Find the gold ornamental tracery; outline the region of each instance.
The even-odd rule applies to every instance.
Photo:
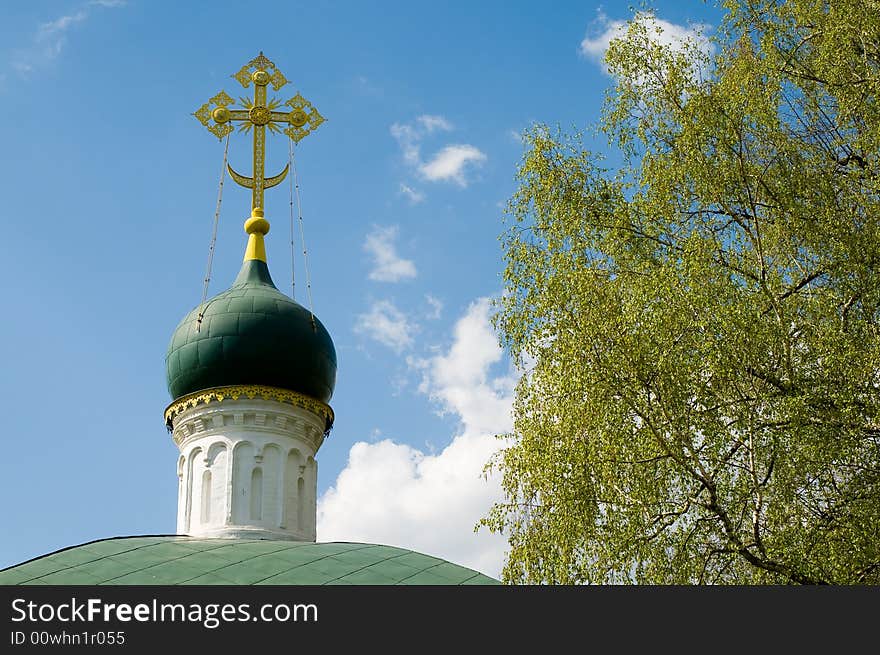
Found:
[[[241,186],[252,189],[252,210],[264,207],[264,190],[282,182],[288,174],[289,164],[277,175],[265,177],[265,141],[267,128],[274,133],[283,133],[296,143],[309,134],[325,121],[324,117],[299,93],[285,102],[267,96],[267,87],[271,85],[274,91],[278,91],[289,82],[286,78],[262,52],[232,76],[246,89],[254,85],[253,98],[241,97],[239,101],[243,109],[229,108],[236,101],[222,90],[192,114],[213,134],[221,140],[234,130],[233,123],[240,122],[239,131],[248,132],[253,131],[253,176],[249,177],[238,173],[227,163],[227,168],[232,178]]]
[[[187,409],[212,402],[219,402],[227,399],[236,400],[243,397],[250,399],[259,397],[266,400],[272,400],[288,404],[308,410],[322,417],[325,421],[325,436],[330,432],[335,418],[332,408],[327,404],[300,393],[285,389],[262,385],[236,385],[230,386],[218,387],[188,394],[176,400],[167,407],[164,413],[166,426],[171,427],[175,418]]]

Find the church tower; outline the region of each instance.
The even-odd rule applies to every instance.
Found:
[[[244,224],[248,238],[243,265],[232,287],[201,304],[184,317],[172,335],[166,358],[167,384],[173,401],[165,412],[165,421],[180,452],[176,470],[179,479],[177,533],[202,537],[251,538],[316,541],[317,466],[315,456],[334,421],[329,403],[336,379],[336,354],[330,335],[315,315],[275,288],[268,269],[264,239],[270,227],[262,212],[264,190],[283,181],[289,169],[271,178],[264,175],[265,131],[282,132],[297,142],[324,120],[299,94],[286,103],[292,111],[277,111],[280,101],[267,101],[267,86],[278,90],[287,80],[262,53],[234,76],[246,88],[254,84],[254,101],[245,101],[243,110],[228,109],[233,99],[222,91],[194,115],[220,139],[232,132],[232,123],[238,120],[254,139],[254,177],[246,177],[229,168],[234,181],[253,190],[252,214]]]
[[[254,85],[253,99],[242,98],[243,109],[234,109],[233,99],[222,90],[194,114],[218,139],[228,138],[236,122],[253,136],[253,177],[247,177],[226,166],[235,182],[252,190],[251,216],[244,223],[247,241],[242,268],[230,288],[199,304],[182,319],[172,334],[166,356],[167,385],[172,401],[165,411],[165,423],[181,453],[177,459],[178,501],[176,535],[150,534],[99,539],[51,553],[0,570],[0,584],[98,585],[221,585],[412,584],[417,585],[498,584],[492,578],[435,557],[393,546],[355,542],[316,542],[317,453],[333,425],[334,414],[329,404],[335,386],[337,366],[335,347],[325,327],[312,312],[275,288],[267,263],[265,240],[270,226],[264,215],[264,191],[284,181],[294,157],[280,174],[267,177],[264,170],[266,128],[297,142],[323,122],[323,117],[299,94],[285,102],[267,98],[267,86],[277,91],[288,81],[262,53],[232,76],[245,88]]]

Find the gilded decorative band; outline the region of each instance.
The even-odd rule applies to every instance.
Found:
[[[176,400],[167,407],[164,413],[166,425],[170,429],[174,418],[185,410],[203,403],[228,399],[235,400],[243,396],[251,399],[258,397],[268,400],[273,400],[306,409],[324,418],[325,422],[325,436],[330,432],[334,419],[334,413],[330,406],[306,395],[289,390],[275,387],[258,385],[238,385],[212,388],[186,395]]]

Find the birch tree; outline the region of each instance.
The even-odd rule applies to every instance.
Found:
[[[727,3],[712,57],[695,44],[674,50],[659,44],[644,20],[632,20],[627,34],[611,43],[605,60],[614,81],[599,128],[623,163],[613,169],[584,147],[583,136],[536,125],[529,133],[504,236],[506,294],[497,303],[495,325],[514,358],[527,368],[516,391],[514,432],[493,464],[501,473],[507,498],[493,507],[481,523],[509,535],[510,551],[503,575],[507,582],[588,583],[880,584],[880,203],[878,173],[880,162],[880,3],[872,0],[752,0]]]

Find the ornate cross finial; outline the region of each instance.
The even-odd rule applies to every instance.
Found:
[[[286,178],[289,164],[277,175],[265,178],[265,131],[267,127],[274,133],[283,132],[296,143],[319,126],[325,120],[312,105],[299,94],[283,103],[291,109],[287,111],[276,111],[282,102],[274,98],[267,101],[267,86],[271,85],[276,92],[287,84],[287,79],[261,51],[258,56],[240,69],[233,77],[245,88],[254,83],[254,100],[243,97],[239,100],[244,109],[228,109],[235,101],[222,90],[193,113],[209,131],[221,139],[233,131],[232,122],[240,121],[239,131],[249,132],[253,128],[253,177],[247,177],[240,174],[227,164],[230,175],[241,186],[252,189],[252,215],[256,216],[255,209],[263,210],[264,190],[278,184]],[[282,131],[281,124],[288,125]]]

